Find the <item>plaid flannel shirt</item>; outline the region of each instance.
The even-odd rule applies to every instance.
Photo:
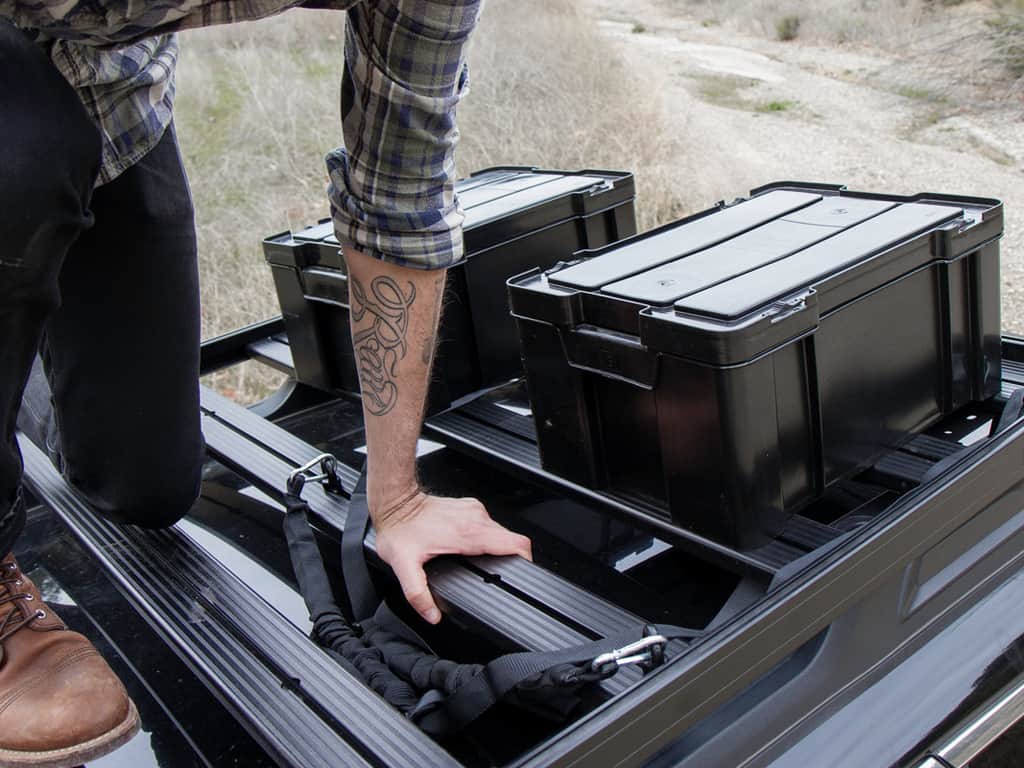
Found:
[[[344,146],[327,155],[329,201],[338,239],[385,261],[428,270],[447,267],[462,258],[462,213],[454,192],[454,150],[458,140],[455,111],[468,86],[465,63],[465,46],[478,18],[483,0],[329,0],[312,5],[348,11],[342,84],[342,131]],[[48,47],[53,62],[78,93],[103,134],[103,160],[99,183],[109,182],[147,153],[158,141],[171,120],[178,30],[264,17],[301,4],[299,0],[15,0],[0,0],[0,18],[7,18]]]

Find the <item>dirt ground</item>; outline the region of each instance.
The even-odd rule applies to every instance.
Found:
[[[738,196],[757,186],[783,179],[843,183],[853,189],[906,194],[928,191],[1000,198],[1005,204],[1005,234],[1002,243],[1003,326],[1007,332],[1024,333],[1024,119],[1020,103],[968,108],[954,105],[907,80],[899,82],[900,61],[880,51],[816,46],[799,41],[783,42],[746,36],[687,17],[669,0],[584,0],[610,43],[618,47],[628,65],[646,73],[682,136],[686,157],[680,166],[696,189],[688,198],[711,202]]]

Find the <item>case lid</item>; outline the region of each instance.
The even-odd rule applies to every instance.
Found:
[[[868,222],[845,230],[826,240],[817,243],[790,256],[690,295],[675,302],[675,309],[685,312],[730,320],[749,314],[769,301],[798,291],[807,286],[817,286],[820,312],[830,308],[823,304],[823,283],[847,269],[865,261],[866,257],[880,252],[903,241],[917,233],[958,217],[962,211],[949,207],[923,204],[907,204],[893,207]]]
[[[602,250],[599,255],[553,274],[549,277],[552,283],[583,290],[597,290],[606,285],[724,241],[756,226],[820,201],[822,195],[803,192],[777,191],[724,208],[714,209],[632,240],[620,247]]]
[[[996,200],[927,194],[910,197],[849,192],[840,187],[787,182],[758,190],[750,199],[712,210],[606,248],[589,259],[544,273],[530,272],[509,281],[511,305],[516,316],[567,327],[596,327],[630,335],[648,350],[682,356],[713,365],[738,365],[816,328],[819,316],[933,262],[953,260],[1002,234],[1001,204]]]
[[[666,306],[686,296],[786,257],[834,235],[845,227],[851,226],[893,207],[894,203],[871,200],[840,201],[833,198],[817,202],[756,227],[711,247],[602,287],[603,293],[650,305]],[[684,233],[676,233],[684,244]]]
[[[624,172],[600,171],[561,172],[521,168],[494,168],[456,182],[456,192],[465,214],[464,227],[467,257],[518,237],[576,216],[586,216],[632,200],[635,194],[632,175]],[[306,266],[311,262],[290,252],[307,243],[322,247],[311,261],[327,267],[344,268],[338,253],[340,246],[330,219],[298,232],[272,237],[264,241],[267,259],[273,263]]]

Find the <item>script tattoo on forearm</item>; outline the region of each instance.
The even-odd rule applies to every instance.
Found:
[[[373,319],[370,325],[355,333],[353,340],[364,402],[368,411],[377,416],[386,415],[395,405],[399,395],[396,373],[398,362],[405,357],[407,349],[406,335],[409,322],[409,311],[416,297],[415,285],[410,282],[405,293],[395,280],[387,276],[376,276],[370,283],[370,297],[358,279],[350,275],[351,312],[354,322],[359,323],[368,315]]]

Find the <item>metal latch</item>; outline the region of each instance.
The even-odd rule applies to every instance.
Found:
[[[767,314],[770,318],[772,324],[779,322],[807,308],[807,300],[814,292],[812,290],[804,293],[775,301],[768,310]]]
[[[661,653],[668,641],[664,636],[656,634],[641,639],[637,641],[598,656],[591,662],[591,669],[595,672],[608,672],[608,666],[614,664],[616,669],[633,664],[652,665],[664,654]]]
[[[601,180],[585,190],[588,196],[594,196],[614,189],[615,185],[614,180],[605,178]]]

